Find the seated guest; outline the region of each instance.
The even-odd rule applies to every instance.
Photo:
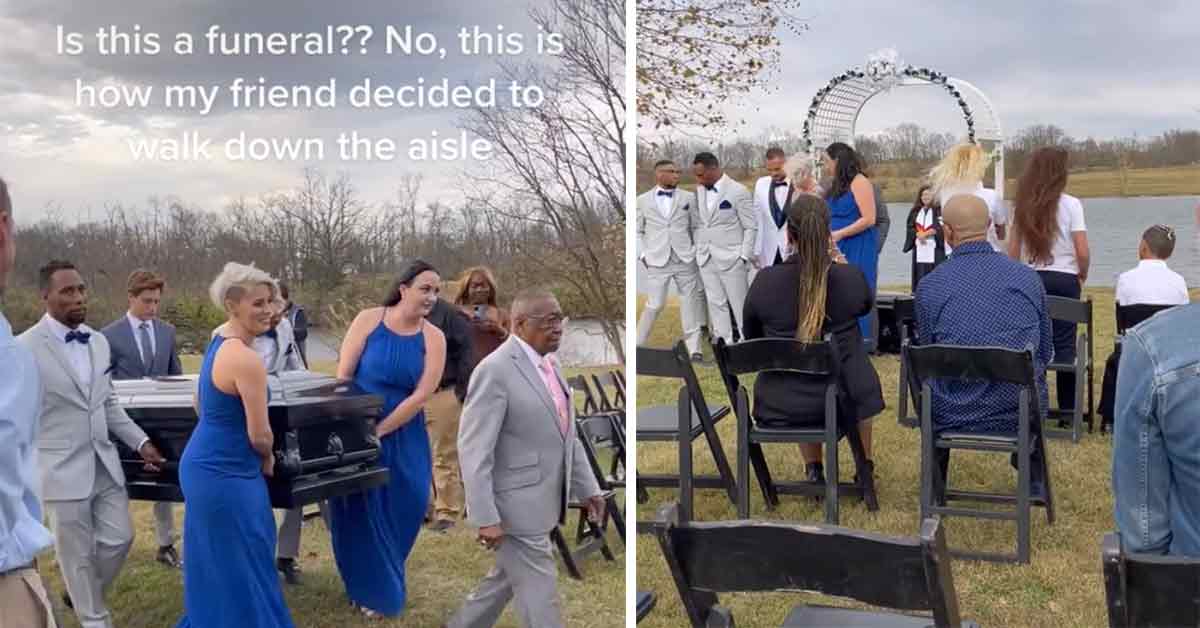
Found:
[[[225,311],[229,319],[209,346],[200,369],[197,396],[199,421],[188,442],[179,465],[180,482],[186,501],[184,541],[188,559],[184,562],[184,615],[176,628],[222,626],[293,627],[272,560],[276,534],[266,480],[274,471],[273,435],[268,419],[269,390],[263,360],[252,348],[254,339],[268,330],[274,313],[276,283],[267,273],[252,267],[230,262],[212,284],[209,292],[214,304]]]
[[[871,418],[883,410],[884,404],[879,378],[867,355],[857,320],[872,308],[872,292],[859,267],[834,261],[829,254],[830,214],[827,204],[818,196],[803,194],[797,196],[788,208],[786,228],[788,256],[782,263],[761,269],[750,288],[743,315],[747,339],[774,337],[819,342],[826,333],[832,333],[842,358],[842,391],[847,402],[839,409],[842,420],[857,422],[871,469]],[[824,424],[824,386],[797,373],[761,373],[755,382],[754,417],[764,425],[820,427]],[[820,444],[801,444],[808,480],[823,482],[822,450]]]
[[[1115,520],[1126,551],[1200,557],[1200,492],[1196,483],[1200,477],[1200,430],[1196,430],[1196,418],[1200,413],[1200,378],[1194,374],[1200,359],[1196,330],[1200,329],[1200,305],[1191,304],[1162,312],[1125,333],[1116,394],[1116,424],[1114,429],[1112,470]]]
[[[915,299],[915,311],[920,345],[943,344],[976,347],[1001,347],[1018,350],[1033,349],[1040,410],[1047,408],[1045,370],[1053,355],[1050,318],[1047,311],[1045,289],[1037,273],[1028,267],[994,250],[987,241],[989,224],[988,207],[983,200],[973,195],[958,195],[951,198],[943,210],[945,235],[955,253],[920,282]],[[946,380],[930,382],[933,394],[932,417],[934,431],[949,430],[982,433],[1015,433],[1018,427],[1019,387],[1014,384]],[[1040,451],[1034,449],[1033,484],[1035,496],[1040,490]],[[937,450],[943,479],[949,460],[949,450]],[[1034,417],[1034,429],[1040,429],[1040,418]]]
[[[1143,234],[1138,249],[1139,264],[1133,269],[1125,272],[1118,276],[1115,294],[1116,302],[1121,305],[1180,305],[1189,303],[1188,289],[1183,277],[1169,268],[1166,262],[1173,252],[1176,239],[1173,227],[1159,224],[1148,228]]]
[[[929,184],[921,187],[906,221],[906,237],[903,252],[912,252],[911,290],[915,293],[919,281],[945,259],[947,254],[941,222],[941,210],[939,205],[934,202],[934,196]]]

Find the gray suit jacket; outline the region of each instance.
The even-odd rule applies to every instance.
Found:
[[[18,341],[31,350],[35,356],[44,387],[40,430],[37,441],[39,471],[42,488],[41,497],[46,500],[81,500],[89,497],[97,472],[97,459],[117,484],[124,486],[124,478],[116,447],[110,439],[110,433],[135,451],[146,438],[145,433],[126,415],[113,394],[109,370],[111,362],[109,345],[103,333],[93,333],[88,344],[92,366],[92,382],[90,390],[84,390],[59,340],[42,321],[19,336]]]
[[[656,192],[657,186],[637,198],[637,249],[648,266],[661,267],[669,262],[672,251],[681,262],[691,264],[695,259],[695,249],[693,238],[694,225],[699,223],[698,207],[695,195],[689,191],[679,188],[674,191],[670,215],[665,219],[658,208]]]
[[[748,261],[753,258],[758,224],[752,196],[746,187],[724,174],[718,185],[718,195],[713,210],[708,210],[708,189],[702,185],[697,186],[698,217],[700,222],[693,226],[696,249],[696,261],[699,266],[705,265],[711,257],[721,270],[731,269],[742,257]]]
[[[269,375],[273,375],[283,371],[306,370],[300,354],[299,349],[295,342],[293,329],[290,322],[284,317],[276,327],[275,351],[272,362],[264,364]],[[212,331],[210,338],[214,338],[225,329],[227,323],[223,323]]]
[[[155,351],[153,363],[148,368],[143,363],[141,354],[131,326],[126,316],[122,316],[100,330],[110,345],[112,377],[116,380],[135,379],[150,377],[181,375],[182,370],[176,345],[176,332],[173,326],[158,318],[153,322]]]
[[[559,428],[557,411],[549,392],[516,336],[512,336],[482,361],[473,372],[461,416],[458,440],[459,456],[470,524],[480,527],[499,524],[507,535],[530,536],[547,534],[560,522],[565,513],[568,494],[579,500],[599,494],[600,490],[575,432],[574,409],[565,439]],[[556,373],[565,392],[570,391],[560,373]]]

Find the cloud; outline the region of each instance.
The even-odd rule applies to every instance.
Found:
[[[326,156],[324,162],[214,160],[206,162],[134,161],[127,146],[130,141],[171,138],[192,130],[223,141],[242,132],[263,137],[321,137],[330,153],[337,150],[333,140],[341,131],[357,130],[373,137],[390,137],[404,147],[411,138],[455,135],[458,110],[361,110],[340,106],[336,109],[237,110],[220,101],[207,116],[189,109],[167,108],[157,98],[146,108],[76,106],[76,78],[91,84],[119,86],[185,84],[226,86],[236,76],[283,85],[320,84],[333,77],[343,86],[370,76],[377,83],[396,85],[447,78],[451,84],[475,84],[498,73],[497,62],[530,60],[533,56],[456,55],[458,27],[479,25],[480,31],[537,34],[526,12],[541,0],[510,0],[472,5],[449,3],[356,3],[297,0],[242,2],[234,0],[188,0],[166,3],[155,0],[103,3],[68,0],[0,0],[0,156],[0,173],[12,182],[14,200],[39,215],[45,205],[60,205],[67,211],[101,207],[107,203],[142,204],[151,196],[176,195],[188,203],[215,210],[234,197],[256,195],[297,183],[306,164],[349,173],[367,199],[380,202],[393,196],[394,184],[404,172],[424,175],[423,201],[457,202],[462,199],[457,172],[471,162],[346,162]],[[382,45],[366,55],[312,57],[272,56],[212,57],[202,52],[203,33],[215,23],[225,32],[325,32],[326,25],[369,25],[376,31],[372,42],[380,42],[387,24],[434,33],[449,52],[446,59],[382,54]],[[102,55],[93,47],[95,32],[113,25],[159,34],[163,51],[153,56]],[[57,25],[87,35],[88,52],[75,56],[57,54]],[[179,57],[169,52],[176,32],[196,35],[197,54]]]
[[[799,131],[811,98],[831,77],[865,61],[869,54],[884,47],[896,48],[905,62],[938,70],[973,83],[990,98],[1008,133],[1032,124],[1052,122],[1077,137],[1150,136],[1172,128],[1200,127],[1200,85],[1195,36],[1200,20],[1200,3],[1176,0],[1148,5],[1112,1],[914,2],[823,1],[806,4],[796,15],[806,21],[810,29],[798,36],[780,30],[782,64],[769,84],[770,92],[752,94],[727,112],[748,122],[736,134],[754,136],[770,126]],[[951,101],[944,104],[916,89],[902,88],[872,100],[861,113],[859,130],[875,131],[907,121],[962,135],[966,130]]]

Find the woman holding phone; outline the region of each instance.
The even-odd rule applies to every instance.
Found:
[[[459,291],[454,301],[471,322],[472,336],[472,346],[475,365],[503,343],[508,337],[510,322],[508,313],[497,305],[498,288],[492,271],[484,265],[466,269],[459,281]]]

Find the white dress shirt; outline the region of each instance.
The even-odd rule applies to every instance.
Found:
[[[1183,305],[1189,303],[1188,287],[1183,277],[1170,269],[1164,260],[1152,259],[1140,260],[1136,267],[1119,275],[1117,281],[1115,295],[1116,303],[1123,305]]]
[[[98,333],[85,324],[81,324],[77,329],[72,330],[46,313],[43,318],[54,337],[62,343],[61,347],[71,366],[76,373],[85,391],[91,390],[92,378],[91,356],[90,345],[75,341],[70,343],[66,343],[66,336],[71,331],[75,331],[93,334]]]
[[[156,339],[155,334],[154,319],[144,321],[134,316],[128,310],[126,315],[132,329],[134,338],[139,351],[139,356],[146,355],[142,345],[142,340],[140,328],[144,324],[148,325],[148,334],[150,341],[150,355],[157,355]]]
[[[655,202],[658,209],[663,218],[665,219],[669,218],[672,209],[674,198],[673,194],[677,192],[677,190],[666,190],[656,185],[655,190]],[[660,191],[665,191],[672,192],[672,196],[664,196],[659,194]]]
[[[262,359],[268,370],[269,370],[274,363],[278,349],[278,340],[264,334],[254,338],[252,344],[252,348]]]

